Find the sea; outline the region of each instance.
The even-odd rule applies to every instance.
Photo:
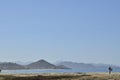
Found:
[[[95,72],[108,72],[108,70],[106,69],[29,69],[25,70],[2,70],[0,74],[28,74],[41,73],[82,73]],[[120,69],[114,69],[113,72],[120,72]]]

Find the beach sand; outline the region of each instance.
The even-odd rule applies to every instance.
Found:
[[[40,74],[0,74],[0,80],[120,80],[120,73],[113,73],[110,75],[107,73],[44,73]]]

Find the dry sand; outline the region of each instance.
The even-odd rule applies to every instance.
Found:
[[[120,80],[120,73],[113,73],[110,75],[107,73],[43,73],[39,74],[0,74],[3,75],[9,76],[24,77],[31,77],[38,76],[49,77],[52,79],[42,79],[45,80]]]

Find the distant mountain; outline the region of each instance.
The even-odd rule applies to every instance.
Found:
[[[114,70],[120,69],[120,67],[118,66],[106,64],[99,64],[87,63],[83,63],[69,62],[68,61],[60,62],[56,65],[50,63],[44,60],[40,60],[35,62],[34,62],[27,65],[21,65],[16,63],[8,62],[0,62],[0,69],[2,69],[6,70],[6,69],[10,70],[15,69],[13,70],[18,69],[72,69],[87,70],[95,70],[99,69],[104,70],[102,69],[106,70],[110,65],[113,69],[114,67]]]
[[[25,69],[25,67],[21,65],[15,63],[7,62],[3,62],[5,63],[0,63],[0,69]]]
[[[80,63],[70,62],[61,62],[57,65],[63,65],[70,68],[74,69],[87,68],[93,68],[95,66],[91,64]]]
[[[36,62],[34,62],[32,63],[27,65],[27,68],[32,69],[55,69],[56,67],[56,66],[44,60],[40,60]]]
[[[57,64],[59,65],[63,65],[72,69],[106,69],[110,66],[113,66],[111,67],[115,69],[119,68],[120,70],[120,67],[118,66],[105,64],[100,64],[86,63],[82,63],[70,62],[64,61],[66,62],[61,62]]]
[[[13,62],[21,65],[27,65],[31,63],[33,62],[28,61],[30,62],[26,62],[18,61]]]
[[[4,62],[0,63],[0,69],[6,70],[6,69],[10,70],[17,69],[69,69],[67,67],[63,66],[57,66],[48,62],[44,60],[40,60],[35,62],[34,62],[27,65],[21,65],[16,63],[8,62]]]
[[[70,68],[69,68],[63,65],[57,65],[57,68],[60,69],[72,69]]]

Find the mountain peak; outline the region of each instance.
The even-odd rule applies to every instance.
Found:
[[[28,65],[26,65],[30,68],[35,69],[53,69],[57,67],[55,65],[48,62],[43,59],[42,59],[40,60],[39,60]]]
[[[46,60],[42,59],[40,60],[36,61],[38,62],[48,62]]]

